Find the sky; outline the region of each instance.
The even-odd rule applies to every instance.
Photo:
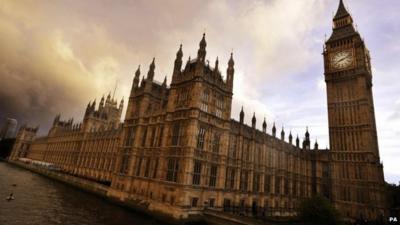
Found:
[[[329,147],[326,96],[323,69],[322,49],[325,38],[331,34],[333,15],[338,6],[338,0],[171,0],[89,0],[81,1],[57,0],[0,0],[0,120],[10,117],[16,118],[20,124],[40,125],[40,133],[46,133],[56,114],[60,113],[63,119],[74,117],[75,121],[80,121],[88,102],[114,92],[117,99],[128,98],[135,69],[140,65],[142,74],[146,74],[152,58],[156,58],[156,80],[162,81],[166,75],[170,81],[176,52],[182,42],[184,59],[196,56],[199,42],[204,31],[207,39],[207,58],[212,65],[218,55],[224,77],[229,57],[233,51],[235,63],[235,74],[232,118],[238,119],[240,108],[244,106],[245,120],[249,124],[254,111],[260,128],[263,118],[267,118],[269,134],[274,121],[279,131],[283,125],[287,135],[290,131],[302,138],[308,125],[313,142],[318,139],[320,148]],[[396,82],[400,66],[398,62],[400,55],[400,0],[343,0],[352,16],[359,31],[371,53],[373,70],[374,96],[381,159],[384,164],[385,178],[388,182],[399,183],[400,179],[400,127],[400,82]]]

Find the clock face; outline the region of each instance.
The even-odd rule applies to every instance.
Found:
[[[353,59],[352,52],[349,50],[345,51],[341,51],[333,54],[332,58],[332,62],[333,68],[338,69],[343,69],[348,67],[353,63]]]

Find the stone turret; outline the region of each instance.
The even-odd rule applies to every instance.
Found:
[[[253,113],[252,122],[252,128],[255,129],[256,127],[256,120],[255,113]]]
[[[240,114],[240,123],[243,124],[244,122],[244,115],[243,106],[242,106]]]
[[[272,132],[272,136],[275,137],[276,137],[276,129],[275,122],[273,123]]]
[[[104,100],[104,95],[103,95],[100,102],[99,106],[99,110],[100,110],[104,107],[104,103],[105,99]]]
[[[181,44],[178,51],[177,50],[176,56],[176,60],[175,58],[173,73],[172,78],[172,82],[176,82],[174,81],[180,76],[182,67],[182,59],[183,57],[182,44]],[[189,64],[185,65],[188,66],[188,65]],[[189,63],[190,59],[188,62]]]
[[[265,117],[264,116],[264,120],[262,126],[263,132],[266,133],[267,127],[267,125]]]
[[[147,76],[147,80],[153,81],[155,73],[154,70],[155,72],[155,59],[154,57],[149,67],[149,70]]]
[[[205,33],[203,33],[203,36],[199,44],[199,48],[198,52],[197,59],[199,63],[204,64],[206,55],[206,48],[207,44],[205,38]]]
[[[233,89],[234,72],[234,65],[233,54],[232,52],[230,58],[228,62],[227,75],[227,84],[230,88],[231,92]]]
[[[314,150],[318,150],[318,146],[319,148],[318,143],[317,138],[314,145]]]
[[[305,138],[303,142],[303,149],[309,150],[310,148],[310,144],[311,146],[310,141],[310,135],[308,130],[308,126],[306,129]]]
[[[139,65],[135,73],[134,79],[133,82],[133,88],[131,89],[135,89],[139,87],[140,77],[140,65]]]
[[[120,102],[119,109],[121,115],[123,109],[124,103],[124,98],[122,98]]]

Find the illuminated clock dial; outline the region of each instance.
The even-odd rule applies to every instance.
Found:
[[[351,53],[351,51],[341,51],[336,53],[335,53],[332,58],[333,67],[336,69],[343,69],[349,67],[353,62],[353,57]]]

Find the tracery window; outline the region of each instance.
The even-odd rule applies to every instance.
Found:
[[[254,174],[253,181],[253,192],[259,192],[260,174]]]
[[[193,179],[192,181],[193,185],[200,185],[201,181],[201,175],[202,165],[201,161],[197,160],[195,160],[194,164],[193,175]]]
[[[153,176],[151,177],[156,178],[157,176],[157,172],[159,161],[159,160],[160,159],[156,158],[154,167],[153,172]]]
[[[178,173],[179,167],[179,163],[178,159],[173,158],[169,158],[168,160],[167,169],[167,175],[166,180],[168,181],[177,182]]]
[[[144,130],[142,138],[142,143],[141,143],[143,147],[146,145],[147,131],[147,127],[145,127]]]
[[[216,116],[220,118],[222,118],[224,107],[224,101],[223,96],[219,96],[218,98],[217,96],[216,103]]]
[[[204,127],[200,127],[199,129],[197,141],[197,148],[199,149],[203,149],[204,147],[205,136],[206,132],[206,128]]]
[[[236,140],[237,140],[235,136],[230,136],[229,149],[228,157],[231,158],[235,158],[236,156],[236,149],[237,145],[236,144]]]
[[[150,141],[150,146],[153,147],[154,147],[155,143],[155,136],[156,128],[152,128],[151,132]]]
[[[119,172],[122,174],[127,174],[128,170],[128,165],[130,156],[129,153],[129,149],[124,149],[124,151],[122,157],[120,168]]]
[[[142,162],[142,158],[140,157],[137,162],[136,167],[135,175],[138,176],[140,176],[141,166]]]
[[[150,163],[151,162],[149,157],[148,159],[147,157],[146,162],[145,171],[144,175],[145,177],[149,177]]]
[[[164,128],[163,125],[160,129],[158,138],[157,145],[159,147],[162,145],[163,135]]]
[[[217,174],[217,165],[212,165],[210,171],[210,176],[209,185],[210,187],[214,187],[216,186]]]
[[[202,92],[201,99],[201,107],[200,107],[202,111],[207,112],[208,112],[208,108],[209,96],[209,92],[210,91],[206,90]]]
[[[220,138],[220,134],[214,134],[214,137],[212,143],[212,152],[214,153],[218,153],[219,151]]]
[[[240,190],[243,191],[247,191],[248,183],[248,171],[242,171],[241,175],[240,186]]]
[[[234,189],[235,177],[235,168],[227,168],[226,176],[226,180],[225,187],[227,189]]]
[[[264,192],[266,193],[270,193],[271,177],[270,175],[265,175],[264,178]]]
[[[275,194],[279,194],[281,193],[281,189],[280,191],[281,187],[281,179],[277,177],[275,179]]]
[[[130,128],[128,128],[127,131],[125,139],[125,146],[132,146],[133,142],[134,144],[134,139],[135,135],[134,128],[132,127]]]
[[[173,126],[172,135],[172,145],[175,146],[179,145],[179,140],[181,125],[180,127],[180,122],[175,122]]]

